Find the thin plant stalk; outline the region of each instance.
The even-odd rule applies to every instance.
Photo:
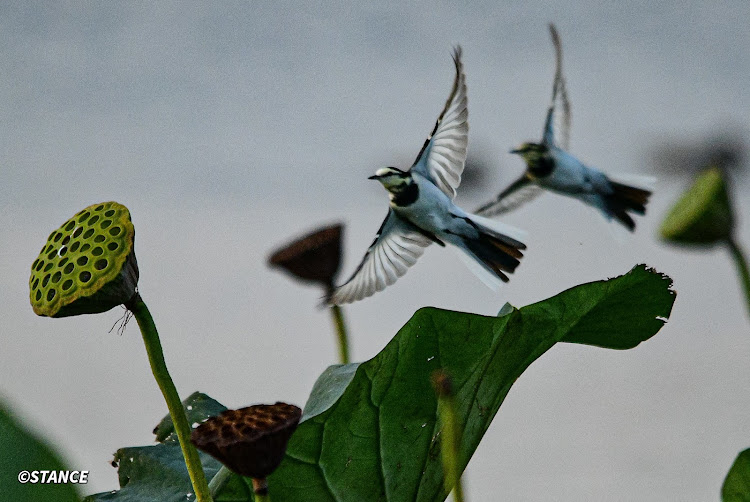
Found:
[[[216,498],[232,476],[232,471],[225,466],[223,464],[221,467],[209,482],[209,490],[212,497]]]
[[[740,275],[745,294],[748,313],[750,316],[750,272],[747,260],[741,248],[737,242],[733,237],[727,238],[727,243]]]
[[[444,484],[446,492],[453,491],[455,502],[464,502],[464,496],[458,462],[458,454],[460,437],[461,433],[455,406],[452,379],[444,370],[437,370],[432,377],[434,387],[438,398],[437,407],[438,416],[441,423],[441,456],[444,474]]]
[[[443,446],[441,449],[442,460],[444,468],[446,489],[448,490],[452,485],[455,502],[464,502],[464,498],[462,484],[458,466],[458,426],[453,396],[440,397],[438,406],[442,424]]]
[[[270,502],[270,496],[268,492],[268,486],[266,478],[252,478],[252,482],[254,491],[254,498],[255,502]]]
[[[337,335],[340,362],[347,365],[350,361],[347,329],[344,320],[342,308],[338,305],[332,305],[330,308],[336,329]]]
[[[153,374],[165,399],[179,441],[197,501],[202,502],[211,502],[212,500],[208,486],[198,453],[190,440],[191,429],[189,425],[179,396],[167,369],[157,329],[149,310],[138,293],[126,306],[136,318],[142,335]]]

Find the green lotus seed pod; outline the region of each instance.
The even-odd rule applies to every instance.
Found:
[[[29,282],[31,303],[35,313],[40,316],[59,317],[103,312],[128,301],[135,295],[138,278],[138,268],[134,251],[134,228],[127,208],[116,202],[105,202],[87,207],[68,220],[58,229],[52,232],[37,258],[32,264]]]
[[[734,224],[734,218],[727,191],[726,184],[722,171],[716,167],[712,167],[700,174],[692,185],[674,205],[660,228],[660,235],[666,240],[680,244],[709,246],[718,243],[727,241],[731,236]]]

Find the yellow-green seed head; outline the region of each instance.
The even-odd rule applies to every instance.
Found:
[[[106,202],[92,205],[79,212],[50,234],[38,257],[32,264],[29,282],[31,304],[35,313],[41,316],[58,317],[103,312],[128,301],[135,295],[138,278],[138,269],[134,251],[134,228],[127,208],[116,202]]]

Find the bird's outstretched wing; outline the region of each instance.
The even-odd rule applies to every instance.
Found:
[[[340,286],[336,287],[328,299],[328,304],[339,304],[350,303],[368,297],[394,283],[397,279],[405,274],[410,266],[414,264],[432,240],[419,232],[416,228],[395,214],[393,210],[389,211],[374,240],[354,273],[347,282]]]
[[[549,28],[552,41],[555,51],[556,66],[551,103],[548,111],[543,133],[542,143],[548,146],[557,146],[566,151],[569,147],[569,134],[571,122],[571,109],[562,68],[562,47],[559,35],[554,25],[550,23]]]
[[[534,183],[524,174],[523,176],[511,184],[504,190],[493,200],[485,204],[476,210],[475,213],[481,216],[490,217],[505,213],[510,211],[533,199],[544,191],[541,187]]]
[[[454,198],[460,182],[466,159],[468,139],[468,116],[466,80],[461,59],[462,51],[459,45],[454,51],[453,57],[456,73],[452,90],[443,110],[437,120],[433,131],[427,138],[411,169],[428,178],[448,196]]]

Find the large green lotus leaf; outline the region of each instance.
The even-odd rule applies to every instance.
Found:
[[[746,449],[739,454],[729,471],[722,487],[722,502],[750,502],[750,449]]]
[[[458,418],[463,430],[458,464],[463,471],[513,383],[530,364],[558,341],[581,343],[616,349],[630,348],[654,335],[668,319],[675,297],[670,278],[639,265],[622,277],[580,285],[549,299],[494,318],[427,308],[419,310],[376,357],[358,365],[334,366],[328,369],[315,385],[300,425],[291,439],[284,462],[268,481],[272,499],[287,501],[440,501],[446,498],[439,452],[440,443],[436,399],[428,377],[437,368],[445,368],[453,377]]]
[[[226,407],[207,395],[200,392],[195,392],[189,396],[182,403],[188,423],[193,424],[200,424],[208,418],[219,414],[227,409]],[[153,430],[158,442],[162,442],[177,441],[177,437],[171,417],[168,413]]]
[[[331,366],[319,377],[307,402],[302,420],[291,440],[283,463],[269,478],[271,498],[278,501],[440,501],[446,498],[440,461],[440,433],[436,414],[437,402],[428,377],[440,367],[452,374],[458,418],[463,432],[460,448],[459,468],[464,469],[513,383],[534,360],[559,341],[619,349],[631,348],[654,335],[668,319],[675,298],[670,279],[641,265],[617,278],[580,285],[554,297],[520,309],[505,306],[498,318],[426,308],[419,310],[379,354],[365,363]],[[126,488],[95,500],[183,500],[190,486],[185,468],[172,469],[165,459],[163,468],[156,464],[128,474]],[[253,500],[245,490],[249,481],[234,475],[218,500]],[[174,442],[149,447],[153,452],[169,448],[175,464],[179,464],[179,451]],[[193,404],[193,413],[212,414],[212,409],[201,410],[205,403],[215,408],[218,403],[206,399]],[[214,461],[201,455],[209,477],[216,471]],[[176,478],[159,482],[179,470],[181,485]],[[136,498],[118,498],[128,488]]]
[[[0,465],[0,499],[17,502],[44,502],[48,501],[65,502],[71,502],[80,500],[73,484],[19,483],[18,478],[20,471],[59,471],[68,469],[56,454],[42,441],[29,432],[12,416],[11,412],[0,403]]]
[[[118,465],[119,490],[92,495],[86,498],[86,502],[114,501],[119,502],[144,502],[148,501],[171,502],[195,502],[196,499],[192,489],[180,446],[175,440],[151,446],[121,448],[115,454],[114,465]],[[245,501],[252,500],[251,489],[240,476],[234,476],[226,486],[221,496],[215,502]],[[212,478],[222,466],[218,461],[206,454],[199,453],[204,472],[208,479]]]
[[[86,502],[116,501],[121,502],[141,502],[157,500],[161,502],[194,502],[195,500],[183,456],[175,435],[171,417],[167,414],[153,430],[159,444],[149,446],[120,448],[116,453],[112,465],[117,466],[120,489],[92,495],[86,498]],[[227,408],[203,393],[195,392],[182,402],[189,423],[199,423],[211,416],[217,415]],[[215,498],[216,502],[236,502],[252,500],[252,490],[250,481],[235,475],[223,489],[221,496]],[[220,463],[209,455],[199,452],[202,465],[207,478],[211,479],[221,467]]]

